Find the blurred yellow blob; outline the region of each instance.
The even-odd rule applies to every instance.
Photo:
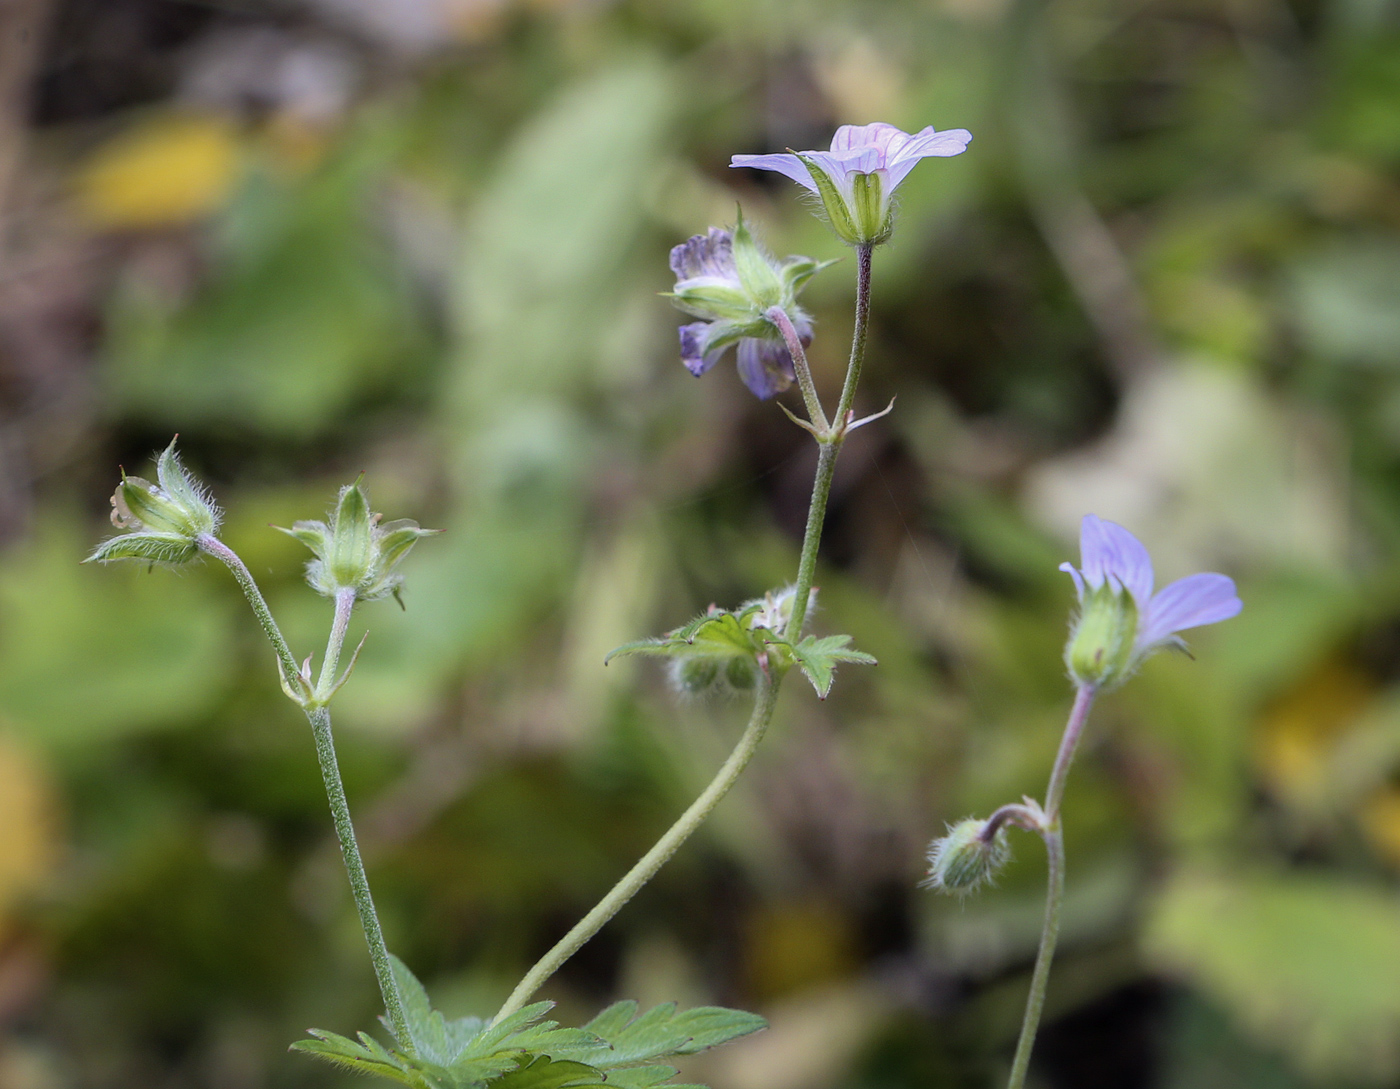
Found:
[[[216,115],[169,115],[141,122],[101,146],[81,171],[76,185],[80,211],[97,226],[116,229],[135,229],[176,226],[196,220],[223,206],[237,175],[240,152],[237,130],[229,120]]]
[[[1338,739],[1375,697],[1375,681],[1356,666],[1335,660],[1318,668],[1264,714],[1259,723],[1255,746],[1256,763],[1271,790],[1284,801],[1310,807],[1322,801],[1320,796],[1326,789],[1330,756]]]
[[[8,929],[10,912],[21,898],[33,892],[49,874],[55,858],[55,805],[48,782],[39,764],[15,742],[0,735],[0,935]]]
[[[835,905],[817,901],[771,905],[762,909],[750,920],[746,954],[745,975],[748,988],[765,1000],[850,976],[856,965],[855,941],[846,917]]]
[[[1400,787],[1391,786],[1372,796],[1362,808],[1359,815],[1361,826],[1376,853],[1392,866],[1400,867]]]

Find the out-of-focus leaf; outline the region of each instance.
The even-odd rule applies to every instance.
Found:
[[[1187,871],[1176,876],[1161,892],[1144,935],[1146,952],[1153,963],[1199,988],[1258,1040],[1286,1052],[1312,1076],[1389,1080],[1400,1070],[1400,903],[1391,891],[1334,877],[1246,873],[1223,874]]]
[[[1346,570],[1350,521],[1345,504],[1344,469],[1328,434],[1245,372],[1200,362],[1182,362],[1152,371],[1128,388],[1116,428],[1098,444],[1040,464],[1029,477],[1027,493],[1033,512],[1071,541],[1085,512],[1123,523],[1149,546],[1161,581],[1241,559],[1270,567],[1339,574]]]
[[[242,191],[227,224],[229,238],[211,278],[187,304],[172,300],[157,285],[131,277],[118,293],[110,320],[106,378],[118,405],[135,414],[187,428],[194,422],[243,424],[277,434],[301,436],[315,433],[362,396],[419,373],[426,343],[424,323],[404,277],[375,231],[370,211],[384,156],[371,136],[307,178],[291,183],[256,174]]]
[[[1400,246],[1376,239],[1335,244],[1302,259],[1293,273],[1293,312],[1309,349],[1327,360],[1395,371],[1400,369]]]
[[[0,710],[16,732],[40,745],[64,747],[191,722],[218,701],[235,662],[228,601],[216,596],[203,578],[169,572],[79,565],[89,544],[66,522],[50,522],[0,570]]]

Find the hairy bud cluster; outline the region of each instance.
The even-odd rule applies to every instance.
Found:
[[[1065,661],[1072,679],[1079,685],[1091,684],[1103,690],[1114,687],[1131,676],[1139,661],[1135,652],[1138,639],[1139,613],[1134,597],[1114,580],[1108,578],[1097,588],[1087,588],[1065,650]]]
[[[206,488],[188,473],[179,460],[173,440],[157,460],[157,483],[123,473],[121,481],[111,499],[113,524],[126,532],[105,541],[88,557],[88,561],[106,562],[127,559],[153,564],[176,565],[189,562],[199,555],[199,539],[216,534],[222,515]]]
[[[324,596],[333,597],[342,590],[352,590],[358,600],[374,600],[398,592],[403,577],[395,569],[417,541],[441,531],[420,528],[416,521],[405,519],[380,524],[380,514],[371,511],[366,494],[357,481],[341,489],[336,505],[330,514],[329,521],[297,521],[290,529],[276,527],[308,546],[316,557],[307,563],[306,578],[311,587]]]
[[[991,883],[1010,860],[1011,855],[1004,824],[988,837],[988,821],[969,817],[950,827],[947,835],[934,841],[928,851],[929,871],[923,885],[934,890],[964,896],[985,884]]]

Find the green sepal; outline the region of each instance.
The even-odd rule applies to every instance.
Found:
[[[313,589],[324,596],[333,597],[341,590],[354,590],[357,600],[375,600],[392,594],[397,598],[402,579],[395,568],[419,539],[437,534],[441,530],[423,529],[413,520],[401,519],[381,525],[358,479],[353,484],[342,487],[328,521],[310,520],[296,521],[291,528],[274,527],[300,541],[316,556],[306,565],[306,579]]]
[[[839,237],[851,244],[857,245],[867,240],[862,238],[846,201],[828,174],[815,160],[800,153],[795,153],[807,168],[816,187],[829,222]]]
[[[291,528],[276,526],[272,527],[301,542],[319,556],[324,554],[328,547],[330,530],[325,522],[319,521],[302,520],[295,522]]]
[[[774,645],[783,649],[812,684],[819,698],[827,699],[833,683],[836,663],[845,662],[873,665],[878,664],[874,656],[848,648],[852,638],[847,635],[835,635],[819,638],[809,635],[795,644],[774,639]]]
[[[861,242],[876,244],[886,241],[892,232],[892,212],[884,196],[881,174],[876,173],[857,173],[851,177],[853,216]]]
[[[661,293],[665,297],[671,298],[680,309],[697,317],[739,321],[751,320],[755,305],[745,291],[729,286],[724,281],[697,279],[682,281],[677,285],[680,290]]]
[[[329,574],[339,585],[348,586],[359,584],[370,576],[374,560],[373,525],[368,500],[358,481],[341,489],[331,525],[332,530],[325,562]]]
[[[176,565],[188,562],[196,558],[199,552],[197,547],[187,536],[171,533],[142,533],[123,534],[103,542],[83,562],[109,562],[128,559],[159,565]]]
[[[782,305],[785,301],[783,281],[775,267],[774,262],[753,237],[739,208],[735,228],[732,235],[732,253],[737,276],[752,305],[761,313],[771,306]]]
[[[386,570],[393,568],[420,539],[441,534],[443,530],[421,528],[416,521],[408,519],[399,519],[377,527],[376,533],[379,547],[379,562],[382,568]]]
[[[189,534],[212,533],[218,528],[220,515],[207,490],[191,476],[180,461],[175,449],[177,438],[173,439],[157,460],[157,477],[160,488],[166,495],[183,513],[185,521],[183,530]]]
[[[783,265],[780,274],[789,293],[795,294],[816,274],[839,262],[839,258],[819,262],[807,257],[792,257]]]

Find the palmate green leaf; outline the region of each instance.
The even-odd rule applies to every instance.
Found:
[[[820,699],[826,699],[832,687],[835,667],[838,662],[849,662],[873,665],[878,663],[872,655],[847,648],[852,638],[847,635],[834,635],[820,638],[807,636],[797,643],[781,643],[811,683]]]
[[[432,1007],[427,991],[401,960],[391,958],[414,1055],[385,1047],[363,1032],[357,1041],[322,1030],[310,1030],[314,1039],[293,1044],[294,1049],[339,1066],[384,1077],[418,1089],[554,1089],[607,1083],[625,1089],[655,1089],[677,1073],[654,1060],[698,1051],[763,1028],[766,1022],[756,1015],[717,1007],[701,1007],[677,1013],[675,1002],[661,1005],[639,1016],[636,1002],[626,1001],[609,1006],[584,1028],[567,1028],[542,1019],[554,1004],[539,1001],[491,1024],[473,1016],[450,1021]]]
[[[663,1065],[632,1067],[609,1070],[607,1076],[607,1084],[622,1089],[653,1089],[664,1084],[677,1073],[676,1067]],[[669,1085],[666,1089],[676,1089]]]
[[[446,1067],[452,1066],[465,1056],[482,1034],[485,1023],[481,1018],[469,1017],[450,1021],[432,1007],[425,989],[403,962],[391,954],[391,963],[399,990],[413,1048],[421,1060]],[[513,1059],[504,1059],[496,1073],[512,1069],[515,1064]],[[479,1048],[473,1052],[480,1055]]]
[[[576,1086],[604,1085],[604,1076],[601,1071],[581,1063],[564,1060],[555,1060],[546,1055],[537,1055],[531,1061],[490,1084],[493,1089],[569,1089]]]
[[[677,1013],[675,1002],[659,1005],[638,1016],[636,1002],[629,1000],[613,1004],[583,1027],[602,1044],[562,1053],[551,1049],[552,1056],[574,1059],[605,1070],[645,1063],[675,1055],[689,1055],[757,1031],[767,1026],[763,1018],[748,1012],[717,1007],[699,1007]],[[609,1082],[615,1081],[615,1076],[609,1073]]]
[[[719,658],[756,657],[765,648],[756,638],[756,633],[744,623],[759,608],[755,603],[735,612],[713,608],[664,636],[630,642],[616,648],[605,657],[605,664],[616,657],[631,654],[690,658],[703,657]]]
[[[389,1078],[417,1089],[437,1089],[421,1072],[416,1071],[397,1055],[389,1051],[365,1033],[360,1033],[360,1043],[326,1030],[310,1029],[310,1033],[317,1039],[297,1041],[291,1045],[292,1050],[303,1052],[342,1068]]]

